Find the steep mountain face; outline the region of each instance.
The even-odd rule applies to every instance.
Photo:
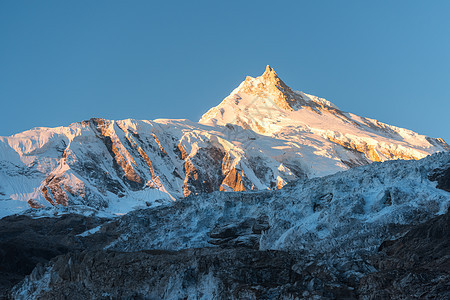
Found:
[[[242,191],[278,189],[295,180],[327,175],[356,166],[393,159],[419,159],[436,152],[450,150],[449,146],[443,141],[344,112],[328,101],[320,98],[291,90],[276,74],[272,68],[268,67],[263,75],[256,78],[249,77],[218,106],[206,113],[198,123],[185,120],[164,120],[144,121],[130,120],[116,121],[93,119],[57,128],[38,128],[8,137],[0,137],[0,216],[12,214],[30,207],[36,208],[60,205],[84,205],[114,213],[124,213],[133,209],[165,204],[186,196],[217,191]]]
[[[89,299],[106,298],[171,299],[324,299],[448,299],[449,259],[450,192],[446,191],[450,167],[450,153],[444,152],[416,161],[391,161],[359,167],[329,176],[298,181],[276,191],[236,192],[219,192],[190,196],[167,205],[133,211],[123,216],[105,221],[93,216],[93,221],[87,222],[85,217],[78,217],[87,231],[80,233],[81,226],[73,226],[77,239],[69,236],[66,245],[77,251],[70,251],[36,267],[31,274],[13,288],[10,295],[16,299],[53,298]],[[25,217],[36,215],[31,209],[25,216],[15,216],[3,219],[24,221]],[[13,244],[11,237],[0,238]],[[73,215],[62,220],[74,220]]]

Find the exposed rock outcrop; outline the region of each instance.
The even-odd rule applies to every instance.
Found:
[[[379,271],[362,277],[358,290],[362,299],[450,299],[450,210],[445,214],[437,217],[423,224],[411,228],[404,237],[396,240],[383,242],[379,249],[380,253],[372,258],[373,264]]]
[[[50,218],[47,217],[35,219],[28,216],[11,216],[0,219],[0,297],[6,295],[10,288],[21,280],[33,270],[37,264],[44,264],[51,259],[56,256],[67,253],[70,251],[88,249],[96,249],[96,241],[89,242],[89,239],[83,239],[77,235],[103,224],[107,219],[96,217],[89,217],[78,215],[69,214]]]
[[[91,252],[73,253],[54,259],[51,264],[44,268],[34,270],[21,287],[14,290],[13,295],[17,297],[39,297],[57,299],[61,298],[80,299],[118,298],[151,299],[313,299],[317,297],[331,299],[355,298],[355,294],[351,287],[339,282],[336,277],[326,272],[326,267],[306,264],[301,253],[277,251],[258,251],[240,247],[231,249],[193,249],[174,252],[164,251],[146,251],[129,253],[111,252]]]
[[[430,173],[428,177],[431,181],[436,181],[437,183],[437,188],[450,192],[450,167],[446,167],[444,168],[440,168],[433,170]]]

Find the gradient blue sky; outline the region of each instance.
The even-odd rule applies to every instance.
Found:
[[[38,126],[54,127],[95,117],[122,119],[186,118],[195,121],[210,108],[221,102],[248,75],[258,77],[269,63],[284,81],[293,88],[328,99],[344,110],[436,137],[442,137],[450,144],[450,1],[133,1],[5,1],[0,1],[0,135],[9,135]]]

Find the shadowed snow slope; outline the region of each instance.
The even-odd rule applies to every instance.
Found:
[[[449,146],[441,139],[434,139],[403,129],[341,111],[327,100],[292,90],[276,75],[275,71],[268,66],[263,75],[256,78],[249,77],[220,104],[206,113],[198,123],[185,120],[162,120],[146,121],[130,120],[114,121],[95,118],[65,127],[51,128],[37,128],[8,137],[0,137],[0,217],[19,212],[30,207],[37,208],[60,205],[84,205],[114,213],[125,213],[133,209],[165,204],[188,195],[221,191],[242,191],[278,189],[295,180],[324,176],[356,166],[393,159],[419,159],[436,152],[449,150]]]

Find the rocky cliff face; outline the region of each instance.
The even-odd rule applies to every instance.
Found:
[[[49,217],[43,217],[37,218],[30,215],[24,215],[8,216],[0,220],[0,298],[4,298],[12,287],[32,272],[36,266],[44,264],[54,257],[60,255],[65,254],[71,251],[81,251],[85,249],[96,249],[96,241],[91,241],[79,235],[102,224],[110,220],[107,218],[93,215],[67,214],[54,214]]]
[[[204,248],[173,252],[165,251],[146,251],[127,253],[86,251],[81,253],[72,253],[53,260],[50,269],[43,267],[37,269],[26,280],[28,290],[22,289],[15,290],[14,296],[18,298],[37,297],[48,299],[68,298],[73,299],[107,299],[111,298],[132,299],[306,299],[315,297],[328,298],[353,299],[356,293],[349,287],[332,278],[323,267],[311,266],[303,270],[305,262],[301,257],[301,253],[278,251],[259,251],[243,248],[224,249]]]
[[[217,191],[242,191],[278,189],[295,180],[327,175],[356,166],[393,159],[419,159],[436,152],[450,150],[444,141],[423,136],[416,133],[344,112],[327,100],[291,90],[278,76],[272,68],[268,67],[263,75],[256,78],[249,77],[220,104],[206,113],[198,123],[182,120],[139,121],[135,120],[114,121],[95,118],[65,127],[53,128],[38,128],[11,136],[0,138],[0,200],[1,216],[18,212],[31,207],[38,208],[52,206],[84,205],[114,213],[124,213],[133,209],[163,204],[186,196]]]
[[[450,165],[450,153],[439,153],[419,161],[393,161],[368,165],[325,177],[295,182],[278,191],[240,192],[218,192],[188,197],[173,203],[131,212],[119,218],[107,219],[91,216],[95,221],[87,221],[86,217],[78,216],[84,227],[71,221],[70,226],[76,234],[76,242],[65,243],[68,252],[36,267],[31,274],[13,288],[9,296],[18,299],[53,298],[96,299],[101,298],[174,299],[323,299],[448,298],[449,219],[450,195],[446,190]],[[29,228],[39,228],[39,219],[33,219],[34,225]],[[15,216],[3,219],[13,221],[25,216]],[[32,216],[38,212],[33,210],[26,214]],[[71,215],[65,218],[73,221],[75,216]]]
[[[239,246],[193,249],[174,251],[148,250],[136,252],[94,251],[73,252],[57,257],[46,265],[38,265],[28,277],[11,292],[16,299],[42,298],[47,299],[67,298],[74,299],[98,299],[119,298],[152,299],[335,299],[445,299],[449,298],[449,264],[448,223],[450,212],[420,225],[409,227],[406,236],[398,240],[382,243],[379,252],[356,260],[341,260],[340,267],[333,266],[333,258],[313,255],[306,251],[282,251],[278,250],[260,251]],[[358,272],[362,278],[356,281],[350,272]],[[407,232],[406,227],[401,233]]]
[[[403,237],[397,240],[384,241],[379,248],[379,252],[371,258],[372,263],[378,271],[362,277],[358,288],[362,299],[402,299],[406,298],[417,299],[450,299],[450,210],[445,214],[437,217],[423,224],[411,227]]]

